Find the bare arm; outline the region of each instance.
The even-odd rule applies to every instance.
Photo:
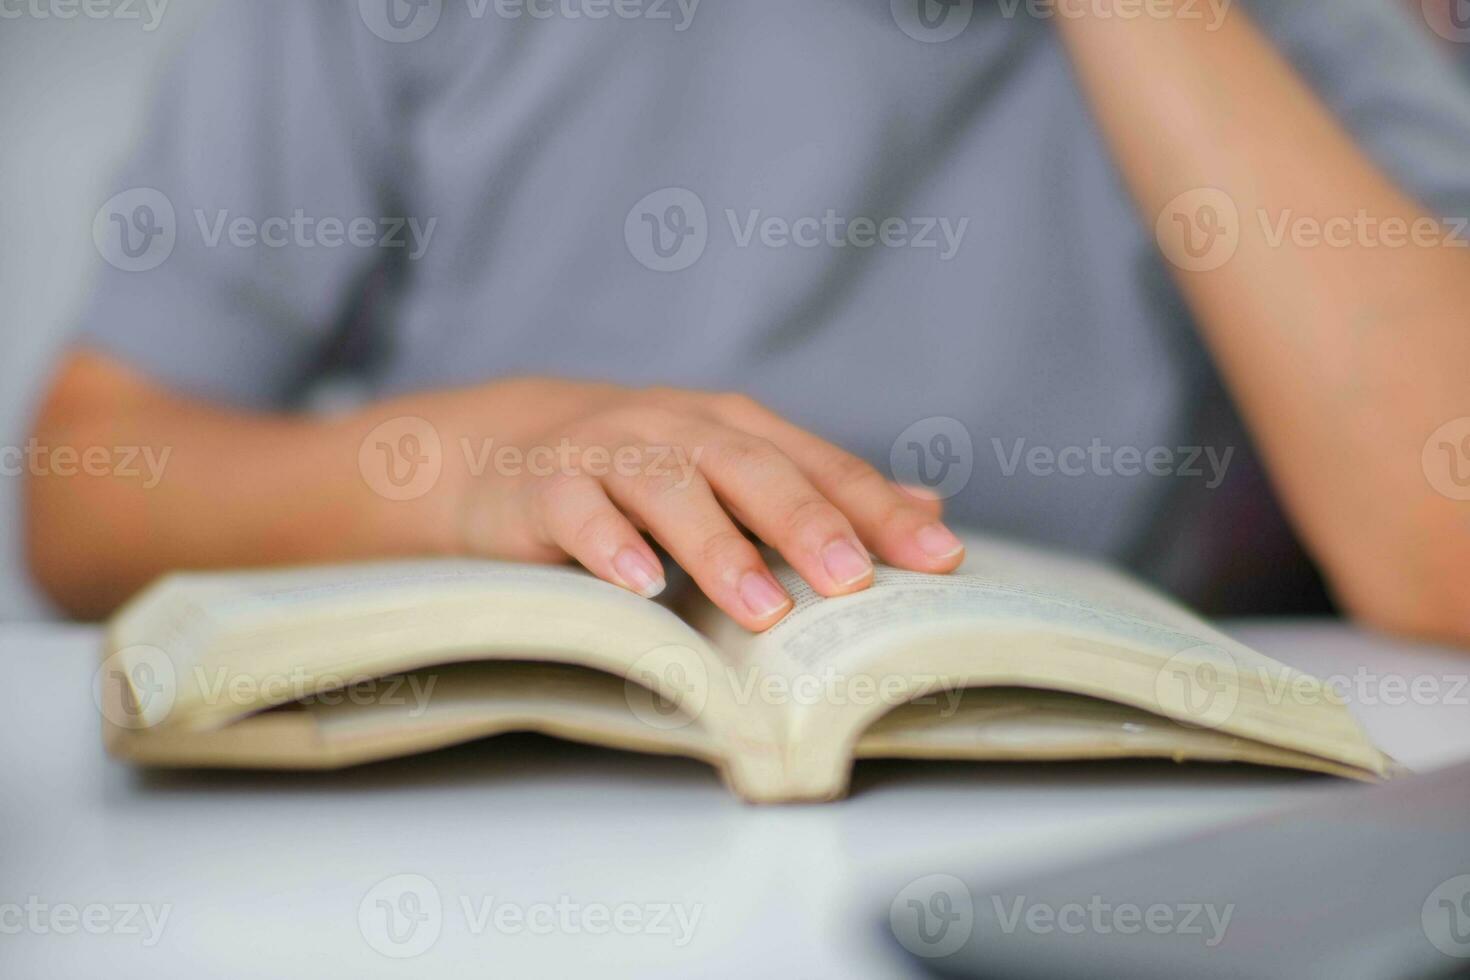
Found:
[[[77,353],[64,365],[40,413],[33,436],[40,447],[144,449],[160,466],[157,479],[39,467],[27,481],[28,558],[37,581],[67,610],[81,617],[101,616],[154,577],[169,570],[437,555],[477,555],[543,563],[575,559],[606,580],[651,597],[663,587],[663,570],[643,531],[663,545],[716,603],[749,629],[768,628],[792,605],[743,531],[746,527],[778,551],[823,595],[866,589],[873,579],[869,548],[894,565],[932,572],[951,571],[963,558],[959,542],[939,522],[938,505],[903,493],[865,463],[740,396],[529,379],[410,396],[330,419],[233,411],[179,396],[100,355]]]
[[[1165,222],[1159,238],[1202,330],[1262,448],[1287,506],[1344,603],[1354,613],[1385,628],[1470,642],[1470,509],[1436,490],[1422,455],[1432,433],[1470,412],[1470,250],[1445,244],[1445,231],[1376,167],[1242,11],[1233,8],[1215,33],[1203,21],[1176,17],[1127,19],[1100,16],[1093,0],[1058,18],[1065,44],[1147,225]],[[1283,220],[1303,218],[1336,238],[1332,245],[1281,232]],[[1213,217],[1239,230],[1238,247],[1210,232]],[[1206,190],[1223,190],[1238,219]],[[1411,234],[1398,248],[1385,246],[1405,229]],[[1203,254],[1211,241],[1222,251]]]
[[[325,424],[289,417],[231,412],[177,395],[102,357],[79,353],[64,366],[37,419],[34,441],[47,449],[100,447],[154,466],[132,466],[133,473],[59,474],[40,467],[30,473],[26,489],[28,554],[33,574],[46,591],[68,611],[83,618],[103,615],[151,578],[167,570],[339,558],[343,560],[447,549],[447,541],[434,537],[444,521],[429,502],[396,518],[385,500],[374,496],[351,466],[333,465],[351,439],[348,423]]]

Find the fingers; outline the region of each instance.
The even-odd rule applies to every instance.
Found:
[[[713,427],[695,437],[710,448],[702,457],[703,470],[718,497],[737,518],[767,544],[776,549],[811,586],[825,596],[841,595],[868,587],[875,571],[865,546],[846,517],[802,473],[798,466],[770,441],[721,427]]]
[[[660,542],[717,606],[746,628],[759,631],[776,624],[794,605],[740,525],[777,550],[814,590],[829,597],[865,590],[875,577],[870,550],[897,567],[930,572],[950,572],[963,561],[963,545],[941,522],[942,503],[923,491],[890,483],[874,467],[741,397],[673,394],[684,400],[669,404],[636,404],[603,414],[587,432],[592,445],[634,450],[635,458],[665,459],[670,448],[683,451],[676,469],[651,467],[631,472],[557,474],[528,486],[537,549],[565,552],[601,578],[650,598],[666,586],[662,568],[642,531]]]
[[[706,479],[696,471],[683,478],[668,474],[644,474],[634,477],[611,475],[606,482],[609,495],[621,508],[636,516],[715,604],[748,630],[761,631],[777,623],[794,605],[766,566],[755,546],[746,538],[720,504]]]
[[[538,488],[536,509],[543,538],[565,552],[597,576],[647,598],[652,598],[664,591],[666,580],[658,558],[627,517],[612,503],[602,485],[591,477],[565,475],[549,478]]]
[[[932,503],[926,505],[898,489],[867,462],[828,444],[809,448],[809,472],[815,485],[830,497],[852,520],[859,533],[884,560],[898,567],[940,573],[954,571],[964,560],[964,544],[937,518]]]
[[[741,428],[770,440],[790,457],[814,487],[844,514],[865,544],[891,565],[902,568],[939,573],[953,571],[964,560],[964,545],[941,521],[938,501],[918,499],[918,491],[898,487],[865,461],[755,405],[735,402],[722,410],[737,416]]]

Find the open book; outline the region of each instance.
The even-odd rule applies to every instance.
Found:
[[[648,601],[576,570],[481,561],[423,562],[172,576],[151,587],[115,617],[97,686],[107,746],[117,756],[147,765],[327,769],[413,753],[509,731],[532,731],[629,750],[691,756],[714,764],[734,791],[751,801],[829,800],[845,794],[854,758],[900,757],[966,760],[1045,760],[1138,757],[1249,762],[1373,780],[1392,768],[1329,688],[1226,637],[1172,602],[1102,566],[979,538],[961,571],[946,577],[880,568],[870,591],[835,599],[819,598],[789,567],[774,566],[797,607],[765,634],[749,634],[697,594],[671,606]]]

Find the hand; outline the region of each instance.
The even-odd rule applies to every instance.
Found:
[[[900,489],[867,463],[784,420],[747,397],[664,389],[640,390],[556,381],[526,380],[493,385],[487,390],[433,395],[441,427],[492,444],[489,464],[479,476],[466,474],[457,489],[459,547],[474,554],[519,561],[552,562],[572,558],[601,578],[650,598],[664,589],[664,571],[642,532],[659,542],[717,605],[749,630],[764,630],[781,619],[792,604],[742,527],[779,552],[815,590],[826,597],[856,592],[873,582],[870,550],[892,565],[927,572],[950,572],[962,561],[963,545],[939,522],[940,505]]]

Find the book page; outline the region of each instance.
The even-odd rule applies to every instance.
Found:
[[[1173,602],[1103,566],[1000,541],[971,536],[965,564],[951,575],[926,575],[879,565],[870,590],[830,600],[819,595],[788,565],[776,559],[771,567],[796,604],[791,614],[764,634],[752,635],[711,607],[701,609],[694,620],[719,646],[769,670],[785,673],[856,669],[892,642],[963,624],[986,629],[1030,623],[1044,627],[1104,636],[1128,644],[1172,652],[1189,646],[1232,642],[1217,630]]]
[[[1358,780],[1371,779],[1371,772],[1205,728],[1186,726],[1158,715],[1104,700],[1054,692],[1013,688],[974,688],[963,691],[952,711],[948,701],[903,705],[879,719],[863,733],[855,751],[857,758],[926,759],[981,761],[1064,761],[1116,759],[1165,759],[1174,761],[1241,762],[1313,771]]]
[[[1172,650],[1183,645],[1229,642],[1221,633],[1175,603],[1105,567],[991,539],[972,539],[965,563],[952,575],[928,575],[879,566],[872,589],[854,596],[827,601],[808,586],[789,566],[780,565],[775,573],[794,598],[797,606],[785,620],[759,638],[765,656],[805,668],[862,662],[864,645],[891,633],[908,634],[950,622],[1036,622],[1052,627],[1099,634],[1146,646]]]
[[[166,735],[176,745],[201,745],[206,734],[213,751],[260,758],[228,729],[264,710],[389,675],[479,661],[515,661],[573,665],[605,673],[632,698],[646,696],[696,718],[726,779],[747,799],[781,798],[783,753],[778,715],[758,704],[738,703],[725,683],[729,672],[723,653],[669,609],[575,569],[483,561],[431,561],[173,576],[157,584],[124,609],[112,622],[103,677],[120,677],[109,702],[107,740],[117,753],[136,759],[157,758]],[[282,717],[251,724],[278,758],[315,759],[301,747],[301,729]],[[614,730],[583,712],[569,722],[550,701],[542,724],[626,744],[635,741],[624,726]],[[654,709],[632,719],[647,730],[640,743],[678,752],[686,740],[657,721],[662,714]],[[466,720],[459,711],[448,725],[463,732],[494,719]],[[445,728],[436,724],[412,737],[439,738]]]
[[[448,745],[506,731],[534,731],[606,746],[719,761],[718,749],[697,718],[673,704],[633,690],[611,674],[563,664],[510,662],[479,662],[424,669],[392,677],[396,692],[391,696],[375,689],[356,699],[349,694],[310,699],[298,707],[310,717],[320,744],[332,751],[346,754],[391,747],[403,740],[427,735]],[[298,709],[292,705],[275,711]]]
[[[670,610],[574,569],[479,561],[441,561],[176,576],[156,585],[118,615],[110,630],[111,665],[130,680],[166,690],[141,708],[137,728],[182,727],[198,730],[217,728],[261,709],[386,674],[492,658],[574,663],[657,688],[675,701],[691,693],[718,701],[701,679],[720,676],[719,653]],[[680,677],[701,678],[698,691],[680,690]]]
[[[721,747],[696,717],[640,688],[633,688],[606,672],[562,664],[508,661],[486,661],[427,668],[388,676],[268,709],[212,731],[163,730],[141,734],[106,725],[110,751],[124,758],[156,766],[191,767],[333,769],[432,750],[507,732],[529,731],[600,745],[649,753],[686,755],[724,768]]]
[[[788,739],[813,759],[825,754],[824,766],[856,743],[865,727],[912,698],[939,699],[964,687],[1031,687],[1114,701],[1175,720],[1382,773],[1388,766],[1338,699],[1319,682],[1239,644],[1173,602],[1103,566],[984,538],[971,540],[965,565],[951,576],[930,576],[881,567],[870,590],[830,600],[818,596],[786,565],[772,567],[798,604],[784,621],[762,635],[752,635],[708,609],[696,621],[720,645],[767,677],[750,691],[778,693]]]

